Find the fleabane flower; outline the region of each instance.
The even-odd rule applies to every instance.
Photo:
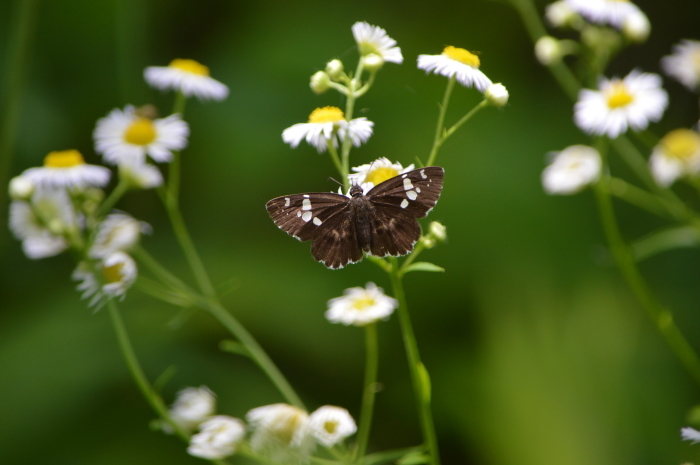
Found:
[[[700,432],[695,429],[691,427],[685,427],[681,429],[681,436],[682,440],[691,441],[692,445],[700,442]]]
[[[211,417],[214,414],[216,406],[216,398],[214,393],[206,386],[188,387],[178,392],[176,399],[169,411],[169,415],[171,419],[186,431],[191,431]],[[165,428],[169,433],[169,428]]]
[[[228,87],[222,83],[210,77],[209,68],[192,59],[174,59],[167,67],[148,66],[144,71],[144,78],[149,85],[161,90],[172,90],[181,92],[188,97],[195,96],[201,100],[215,100],[220,101],[226,98],[229,93]]]
[[[202,423],[199,427],[200,431],[191,437],[187,452],[191,455],[202,458],[212,460],[219,460],[231,455],[234,453],[237,445],[245,436],[245,426],[241,420],[232,417],[221,415],[217,415]]]
[[[550,165],[546,167],[542,174],[542,182],[544,189],[548,194],[557,195],[566,195],[575,193],[598,180],[601,174],[602,162],[599,152],[591,147],[580,145],[574,145],[554,154],[554,157]]]
[[[700,84],[700,41],[694,40],[682,40],[681,42],[673,46],[671,55],[663,57],[661,61],[661,65],[665,73],[673,77],[691,90],[697,91]]]
[[[484,73],[479,70],[480,64],[480,60],[478,56],[470,52],[465,49],[452,46],[447,46],[440,55],[419,55],[417,59],[417,67],[424,70],[428,73],[433,72],[449,78],[455,76],[458,82],[466,87],[476,87],[481,93],[493,83]]]
[[[10,206],[9,217],[9,226],[15,237],[22,241],[22,247],[27,258],[38,259],[57,255],[67,249],[69,245],[64,235],[71,229],[77,228],[76,215],[67,192],[63,189],[55,189],[39,188],[33,194],[30,201],[13,201]]]
[[[346,121],[342,110],[336,107],[328,106],[315,109],[310,115],[307,123],[298,123],[284,130],[282,134],[283,141],[290,144],[291,148],[296,148],[302,140],[315,147],[320,154],[326,151],[329,141],[337,148],[338,142],[349,136],[354,146],[358,146],[367,141],[372,134],[372,130],[374,123],[363,117],[354,119],[350,121]]]
[[[405,169],[400,162],[393,163],[385,157],[382,157],[369,164],[366,164],[351,168],[355,173],[347,175],[352,185],[361,185],[365,191],[389,179],[404,173],[414,170],[414,164],[408,165]]]
[[[700,133],[689,129],[676,129],[665,135],[654,149],[649,161],[652,174],[658,184],[664,186],[669,186],[677,179],[683,176],[693,176],[700,173]]]
[[[126,253],[119,251],[106,256],[94,264],[94,270],[85,262],[81,262],[72,274],[72,279],[79,282],[77,290],[83,292],[82,299],[91,298],[89,306],[98,305],[98,309],[108,298],[123,297],[128,289],[135,282],[137,275],[137,267],[133,259]],[[101,276],[95,276],[96,271]]]
[[[314,447],[314,440],[310,433],[309,426],[309,418],[307,413],[297,407],[282,403],[259,407],[251,410],[246,414],[246,418],[253,432],[250,441],[252,447],[255,451],[264,453],[274,460],[282,462],[294,461],[305,462]]]
[[[368,282],[366,288],[358,287],[346,289],[343,296],[331,299],[328,303],[328,309],[325,314],[326,318],[332,323],[340,323],[347,325],[364,326],[389,317],[398,306],[398,302],[396,299],[386,296],[381,288],[377,287],[374,283]]]
[[[150,232],[150,225],[139,221],[127,214],[121,213],[111,213],[99,224],[93,244],[89,252],[90,257],[95,258],[102,258],[118,251],[127,251],[137,244],[142,233],[146,232]]]
[[[564,0],[567,5],[573,10],[587,20],[592,23],[603,25],[610,25],[619,29],[630,15],[634,15],[640,12],[639,8],[633,3],[628,0]]]
[[[30,168],[24,171],[21,175],[37,186],[51,188],[73,188],[84,189],[88,187],[103,187],[108,183],[111,173],[108,169],[102,166],[86,164],[81,153],[76,150],[52,151],[45,157],[43,166]]]
[[[403,58],[400,47],[396,46],[397,42],[387,35],[386,31],[380,27],[371,25],[366,22],[357,22],[352,27],[352,32],[362,57],[372,54],[375,54],[382,58],[384,62],[391,62],[399,64],[403,63]]]
[[[309,427],[311,434],[316,440],[320,444],[328,448],[340,443],[357,431],[357,427],[354,420],[347,410],[343,408],[332,406],[322,406],[310,414],[309,419]]]
[[[588,134],[603,135],[614,138],[623,133],[630,127],[635,130],[642,130],[646,128],[650,121],[659,121],[669,102],[667,92],[661,87],[661,77],[655,74],[638,72],[634,70],[623,79],[615,78],[611,80],[601,78],[597,91],[586,89],[580,90],[578,102],[574,106],[574,120],[578,127]]]
[[[123,110],[115,109],[107,116],[99,120],[93,134],[95,141],[95,150],[103,156],[105,161],[112,164],[133,163],[143,163],[147,155],[157,162],[169,162],[172,158],[172,151],[182,150],[186,146],[189,133],[189,126],[177,113],[161,119],[152,119],[140,114],[134,106],[128,105]]]

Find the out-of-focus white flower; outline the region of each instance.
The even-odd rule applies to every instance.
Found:
[[[101,258],[118,251],[127,251],[137,244],[142,233],[146,232],[150,232],[150,225],[139,221],[127,214],[121,213],[112,213],[107,216],[98,227],[94,242],[88,254],[93,258]]]
[[[540,63],[546,66],[561,60],[563,55],[562,49],[559,40],[550,36],[542,36],[535,44],[535,53],[536,57]]]
[[[309,418],[306,412],[296,407],[287,404],[279,403],[260,407],[251,410],[246,414],[246,418],[253,432],[250,441],[252,448],[256,451],[266,454],[274,460],[282,462],[296,461],[301,462],[306,461],[314,446],[314,440],[309,429]]]
[[[484,92],[487,87],[493,83],[484,73],[479,70],[480,64],[480,60],[478,56],[462,48],[458,48],[453,46],[447,46],[440,55],[419,55],[417,59],[417,67],[426,71],[427,73],[432,72],[451,78],[455,76],[458,82],[466,87],[476,87],[480,92]]]
[[[502,107],[506,105],[509,98],[509,94],[505,86],[500,83],[494,83],[487,87],[484,93],[484,97],[493,105],[498,107]]]
[[[309,415],[309,428],[313,437],[322,445],[329,448],[341,442],[356,432],[357,428],[354,420],[347,410],[343,408],[332,406],[323,406]]]
[[[187,431],[191,431],[211,417],[214,413],[216,408],[216,396],[208,387],[204,386],[198,387],[189,387],[178,392],[176,399],[169,411],[170,418],[182,428]],[[170,432],[169,426],[166,422],[164,430]]]
[[[659,185],[669,186],[677,179],[683,176],[693,176],[700,173],[700,133],[689,129],[676,129],[665,135],[654,149],[649,161],[652,174]]]
[[[339,141],[344,139],[348,135],[356,147],[367,141],[372,134],[372,128],[374,123],[363,117],[354,119],[349,122],[345,120],[343,111],[336,107],[329,106],[315,109],[310,115],[307,123],[298,123],[284,130],[282,136],[284,142],[289,143],[292,148],[296,148],[302,140],[315,147],[319,153],[324,153],[330,140],[336,148]]]
[[[353,185],[361,185],[365,192],[384,181],[404,173],[411,171],[415,169],[414,164],[408,165],[405,169],[400,162],[393,163],[385,157],[381,157],[369,164],[364,164],[350,169],[355,172],[347,176]]]
[[[126,253],[119,251],[105,257],[95,264],[95,271],[101,274],[98,278],[91,267],[86,262],[81,262],[72,274],[72,279],[79,282],[77,290],[83,292],[82,299],[91,298],[89,306],[98,305],[98,309],[109,298],[123,296],[136,279],[137,275],[137,268],[133,259]]]
[[[391,62],[399,64],[403,63],[403,58],[400,47],[396,46],[397,42],[387,35],[386,31],[380,27],[371,25],[366,22],[357,22],[352,27],[352,32],[359,49],[361,57],[371,54],[375,54],[379,56],[386,62]]]
[[[365,288],[357,287],[346,289],[343,296],[331,299],[328,303],[328,309],[325,314],[326,318],[332,323],[340,323],[347,325],[364,326],[389,317],[398,306],[398,301],[385,295],[382,289],[378,287],[370,281]]]
[[[163,178],[160,170],[156,167],[144,161],[137,161],[133,162],[120,163],[119,167],[119,176],[128,179],[130,184],[135,188],[144,189],[149,189],[157,187],[163,184]]]
[[[545,190],[548,194],[566,195],[575,193],[598,180],[601,174],[602,161],[599,152],[591,147],[581,145],[574,145],[554,154],[553,162],[542,172],[542,183]]]
[[[86,164],[81,154],[76,150],[52,151],[45,157],[43,166],[30,168],[24,171],[22,175],[36,186],[51,188],[73,188],[84,189],[91,186],[102,187],[108,183],[111,173],[107,168],[101,166]]]
[[[319,71],[312,75],[310,82],[310,87],[313,92],[317,94],[321,94],[327,91],[330,87],[330,77],[325,71]]]
[[[237,445],[245,436],[245,426],[241,420],[227,416],[222,415],[218,415],[211,418],[200,425],[200,432],[192,436],[187,451],[190,455],[211,460],[219,460],[231,455],[234,453]]]
[[[629,41],[641,43],[646,41],[650,33],[651,27],[649,19],[641,10],[637,10],[637,11],[626,16],[622,25],[622,32]]]
[[[621,28],[626,18],[639,12],[639,8],[633,3],[627,0],[564,0],[574,11],[592,23],[613,26],[617,28]]]
[[[436,239],[444,242],[447,238],[446,231],[446,227],[441,223],[436,221],[432,221],[429,226],[429,233]]]
[[[545,13],[545,17],[552,27],[564,27],[570,25],[578,16],[574,10],[564,1],[556,1],[546,6]]]
[[[646,128],[650,121],[658,121],[661,117],[668,104],[668,96],[666,92],[661,86],[661,77],[655,74],[645,73],[634,70],[623,79],[600,79],[598,91],[586,89],[580,90],[579,99],[575,106],[575,114],[574,119],[578,127],[588,134],[599,135],[606,135],[611,138],[615,138],[626,131],[630,127],[635,130],[641,130]]]
[[[700,442],[700,432],[695,429],[691,427],[685,427],[681,429],[681,434],[682,440],[692,441],[692,445],[697,443]]]
[[[140,115],[133,106],[127,105],[124,110],[115,109],[107,116],[99,120],[93,134],[95,141],[95,150],[103,156],[105,161],[112,164],[133,163],[143,163],[147,155],[157,162],[166,162],[172,160],[172,151],[182,150],[186,146],[189,133],[189,126],[177,113],[162,119],[153,119]]]
[[[10,180],[8,187],[8,193],[11,199],[16,200],[29,200],[35,191],[36,186],[33,182],[26,177],[20,175],[15,177]]]
[[[147,67],[144,71],[144,77],[147,83],[153,87],[163,90],[173,90],[182,92],[187,97],[195,96],[202,100],[215,100],[220,101],[226,98],[229,93],[228,87],[222,83],[210,77],[209,68],[192,59],[175,59],[167,67]]]
[[[665,73],[673,77],[691,90],[697,91],[700,83],[700,41],[694,40],[684,40],[673,46],[672,54],[661,59],[661,65]]]

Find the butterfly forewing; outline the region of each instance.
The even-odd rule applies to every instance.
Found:
[[[425,167],[396,176],[378,185],[369,191],[367,195],[375,207],[381,208],[386,207],[396,207],[400,209],[408,216],[414,218],[424,218],[435,205],[440,196],[443,184],[444,174],[444,169],[440,167]]]
[[[273,220],[278,227],[294,237],[302,241],[312,240],[318,233],[319,227],[327,223],[324,228],[333,227],[339,227],[338,223],[347,207],[348,197],[332,193],[310,193],[308,194],[298,194],[279,197],[269,201],[266,205],[266,209]]]

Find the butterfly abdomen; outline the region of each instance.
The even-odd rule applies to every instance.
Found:
[[[350,201],[350,212],[354,222],[356,237],[360,248],[366,252],[370,252],[373,234],[372,233],[372,224],[371,219],[373,215],[374,208],[369,199],[365,195],[354,197]]]

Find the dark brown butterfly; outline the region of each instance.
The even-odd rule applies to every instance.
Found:
[[[415,219],[425,217],[439,199],[443,185],[444,168],[434,166],[417,169],[391,178],[375,186],[365,196],[360,186],[352,186],[348,196],[332,193],[315,193],[288,195],[270,200],[266,205],[268,213],[279,228],[301,241],[312,241],[311,253],[314,258],[330,268],[336,269],[363,259],[363,251],[377,257],[404,255],[410,253],[421,234],[420,223]]]

